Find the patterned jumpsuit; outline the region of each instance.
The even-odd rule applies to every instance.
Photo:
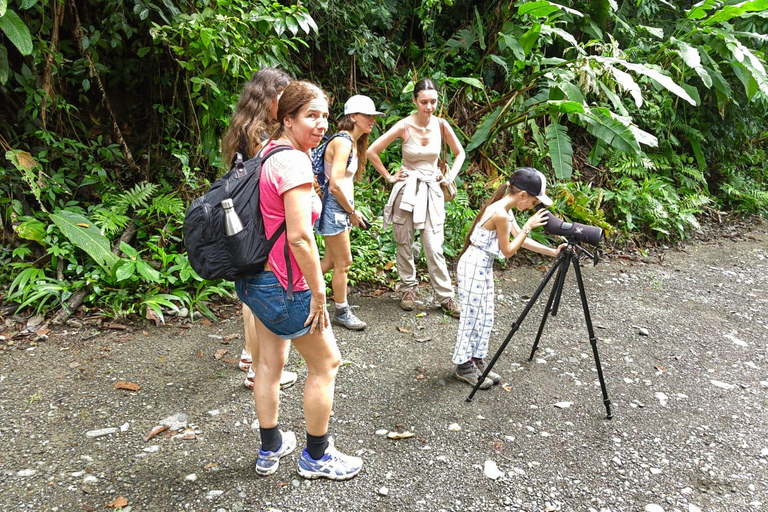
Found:
[[[462,364],[473,358],[482,359],[486,356],[490,337],[494,321],[494,289],[493,264],[496,257],[504,257],[499,248],[497,231],[481,227],[487,218],[475,226],[470,239],[471,243],[458,262],[457,268],[459,305],[461,311],[456,343],[452,360],[454,364]],[[514,220],[510,218],[510,225]]]

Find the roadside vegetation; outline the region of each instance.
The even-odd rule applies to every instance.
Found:
[[[428,76],[441,85],[441,113],[454,126],[468,153],[458,197],[448,208],[445,255],[455,257],[480,201],[516,166],[535,166],[550,178],[555,213],[573,221],[601,226],[613,243],[673,243],[691,235],[703,218],[721,211],[765,216],[768,212],[768,63],[768,0],[736,1],[596,0],[530,1],[396,0],[344,2],[333,0],[306,2],[175,0],[0,0],[0,212],[0,301],[14,305],[10,312],[50,314],[60,323],[78,309],[116,319],[134,315],[160,320],[167,311],[183,308],[212,317],[209,300],[232,294],[232,283],[203,281],[190,267],[180,231],[188,204],[223,172],[218,146],[244,82],[261,66],[279,66],[296,76],[316,81],[336,98],[332,119],[349,94],[366,93],[386,112],[374,137],[412,109],[410,88],[415,80]],[[354,231],[351,282],[387,285],[393,280],[394,243],[379,219],[390,189],[369,166],[366,182],[358,188],[358,201],[369,218],[379,217],[370,231]],[[383,158],[392,166],[398,165],[399,147],[393,146]]]

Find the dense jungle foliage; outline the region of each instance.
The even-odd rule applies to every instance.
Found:
[[[451,121],[468,153],[458,199],[448,208],[446,254],[453,258],[482,199],[515,167],[529,165],[543,170],[549,179],[557,213],[568,219],[603,227],[612,243],[631,240],[644,242],[681,240],[697,228],[699,219],[722,210],[765,215],[768,211],[768,76],[766,72],[768,0],[737,1],[597,0],[466,1],[462,0],[315,0],[311,2],[258,0],[0,0],[0,138],[4,159],[0,172],[1,298],[20,313],[59,312],[55,320],[64,321],[75,307],[116,318],[137,314],[154,320],[182,306],[212,317],[206,304],[213,296],[230,294],[231,284],[202,281],[189,266],[180,232],[186,208],[221,172],[220,141],[244,82],[263,65],[280,66],[295,76],[316,81],[336,98],[332,119],[350,94],[365,93],[386,113],[373,137],[410,111],[413,80],[428,76],[440,84],[440,115]],[[378,219],[373,230],[353,233],[353,282],[391,283],[394,245]],[[380,215],[390,189],[369,166],[367,180],[356,192],[370,219]],[[392,168],[398,164],[399,148],[393,146],[383,158]]]

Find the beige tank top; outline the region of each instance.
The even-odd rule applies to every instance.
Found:
[[[438,173],[437,162],[441,148],[441,141],[440,132],[434,127],[435,123],[439,128],[439,118],[434,118],[429,122],[433,127],[431,136],[428,144],[424,146],[410,134],[408,122],[405,123],[405,128],[404,141],[402,145],[403,165],[406,169],[420,171],[426,174]]]

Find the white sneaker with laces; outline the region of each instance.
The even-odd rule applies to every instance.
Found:
[[[313,459],[309,454],[306,449],[303,450],[298,464],[298,473],[303,477],[309,479],[326,478],[334,480],[347,480],[352,478],[358,474],[362,468],[363,462],[361,458],[343,454],[335,449],[332,439],[329,439],[329,444],[322,458],[318,460]]]

